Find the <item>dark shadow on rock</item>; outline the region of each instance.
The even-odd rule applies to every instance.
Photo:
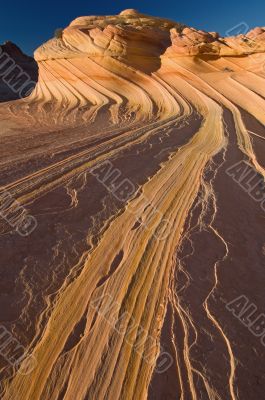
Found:
[[[16,45],[11,42],[7,42],[0,46],[0,102],[3,102],[20,99],[29,95],[36,85],[38,78],[38,66],[36,61],[31,57],[23,53]]]

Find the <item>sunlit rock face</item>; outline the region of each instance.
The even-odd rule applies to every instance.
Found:
[[[170,32],[171,29],[178,31],[182,30],[184,26],[169,20],[147,16],[134,10],[126,10],[115,16],[99,16],[81,17],[76,19],[63,31],[62,38],[58,39],[53,39],[42,46],[35,52],[35,59],[38,61],[43,61],[54,58],[68,58],[84,56],[94,57],[109,56],[122,60],[126,62],[137,63],[137,57],[146,58],[146,59],[159,57],[171,45]]]
[[[263,28],[258,28],[254,29],[245,35],[240,35],[232,37],[226,37],[224,38],[220,37],[218,33],[214,32],[207,32],[186,27],[182,32],[178,32],[173,28],[171,31],[171,35],[172,47],[169,49],[167,54],[174,55],[191,55],[191,56],[203,54],[227,56],[232,55],[243,55],[261,52],[265,51],[265,37]]]
[[[172,55],[176,54],[183,55],[195,55],[205,53],[209,53],[213,54],[218,53],[219,46],[217,41],[220,36],[216,33],[210,33],[195,29],[186,27],[180,32],[173,28],[170,33],[171,33],[171,46],[168,50],[167,54]]]
[[[28,363],[29,371],[14,358],[21,348],[15,341],[12,365],[0,356],[0,375],[4,377],[0,390],[0,398],[6,400],[264,400],[264,351],[265,333],[258,333],[263,323],[257,323],[252,335],[246,324],[246,309],[257,310],[263,319],[264,305],[265,119],[265,75],[264,28],[257,28],[244,35],[223,38],[214,32],[206,32],[129,9],[116,16],[91,16],[78,18],[34,52],[39,68],[38,85],[28,98],[0,104],[0,172],[1,196],[7,192],[19,205],[23,215],[35,216],[37,224],[27,237],[18,235],[15,216],[9,225],[7,219],[0,218],[1,287],[0,300],[0,319],[31,357]],[[243,295],[243,300],[250,299],[250,307],[243,301],[243,309],[229,303]],[[0,350],[3,350],[3,327],[0,325]],[[33,225],[23,223],[24,231]]]
[[[59,105],[62,120],[64,120],[61,106],[71,111],[66,116],[74,121],[82,119],[99,122],[99,110],[105,110],[106,114],[105,122],[139,120],[153,118],[159,118],[170,115],[174,107],[166,92],[159,89],[158,82],[154,85],[148,76],[159,71],[167,59],[190,56],[232,56],[245,55],[262,51],[264,47],[264,36],[262,28],[258,28],[245,36],[241,36],[222,38],[215,32],[207,32],[193,28],[165,19],[142,14],[134,10],[130,9],[113,16],[88,16],[76,18],[70,25],[63,30],[59,37],[51,39],[36,50],[34,56],[39,65],[40,74],[38,84],[34,93],[35,99],[42,99],[45,103],[48,110],[52,101]]]
[[[77,18],[63,31],[62,38],[52,39],[35,51],[35,60],[40,61],[55,58],[69,58],[83,55],[94,56],[110,56],[128,60],[138,57],[155,57],[161,55],[168,49],[170,55],[171,45],[175,54],[186,55],[209,54],[232,55],[239,55],[259,52],[265,49],[265,32],[263,28],[256,28],[245,35],[221,38],[217,32],[207,32],[187,27],[169,20],[148,16],[129,9],[122,12],[116,16],[94,16]]]
[[[254,40],[258,42],[259,41],[264,41],[265,39],[265,28],[259,27],[257,27],[253,29],[246,34],[246,37],[250,39]]]
[[[99,115],[99,110],[104,109],[107,114],[104,124],[115,121],[129,121],[133,119],[139,120],[158,117],[169,108],[172,108],[167,92],[161,95],[158,84],[153,87],[152,82],[148,76],[161,68],[161,57],[171,45],[170,29],[181,32],[184,26],[173,21],[149,16],[141,14],[134,10],[124,10],[120,15],[110,16],[92,16],[76,18],[62,33],[61,37],[52,39],[35,51],[35,58],[39,65],[40,73],[38,85],[34,93],[35,99],[41,98],[47,103],[54,101],[73,111],[74,119],[78,119],[83,112],[83,118],[95,121]],[[141,109],[141,113],[136,111]]]

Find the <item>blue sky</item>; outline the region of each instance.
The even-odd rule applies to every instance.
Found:
[[[91,1],[81,0],[47,0],[43,1],[29,0],[10,0],[5,2],[1,5],[0,22],[0,44],[7,40],[11,40],[21,47],[24,51],[30,54],[41,44],[53,36],[55,29],[67,26],[69,22],[78,16],[87,15],[95,15],[116,14],[125,9],[130,8],[134,8],[144,13],[152,15],[166,17],[185,24],[209,31],[217,31],[223,35],[234,26],[243,22],[251,28],[257,26],[265,26],[265,0],[257,0],[251,1],[241,0],[218,0],[220,1],[206,0],[202,1],[196,0],[176,1],[178,0],[159,0],[154,3],[149,0],[95,0]]]

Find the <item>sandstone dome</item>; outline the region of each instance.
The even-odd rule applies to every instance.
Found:
[[[141,15],[140,14],[137,10],[133,9],[126,9],[122,11],[119,15],[125,16],[129,15],[128,16],[130,15],[135,16]]]

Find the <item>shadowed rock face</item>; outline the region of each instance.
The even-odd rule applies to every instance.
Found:
[[[3,195],[16,201],[25,216],[36,217],[36,225],[9,220],[11,205],[0,220],[0,322],[31,355],[28,375],[13,365],[18,359],[0,358],[0,398],[4,400],[174,400],[263,400],[265,391],[264,358],[265,328],[256,321],[264,311],[265,252],[264,235],[265,192],[265,77],[264,28],[257,28],[244,35],[222,38],[216,33],[197,30],[172,21],[145,15],[131,9],[114,16],[90,16],[77,18],[57,37],[42,45],[34,54],[39,67],[39,78],[35,90],[25,99],[0,104],[0,214],[3,210]],[[234,299],[250,299],[245,308],[232,306]],[[11,47],[10,53],[27,62],[20,51]],[[0,324],[0,353],[3,348],[3,328]]]
[[[21,75],[25,73],[25,81],[26,79],[26,74],[30,80],[37,83],[38,77],[38,67],[36,62],[33,58],[26,55],[12,42],[9,41],[0,46],[0,102],[3,102],[13,100],[24,97],[23,91],[13,89],[14,82],[19,80]],[[11,80],[11,84],[7,83]],[[15,83],[15,89],[17,87]]]

